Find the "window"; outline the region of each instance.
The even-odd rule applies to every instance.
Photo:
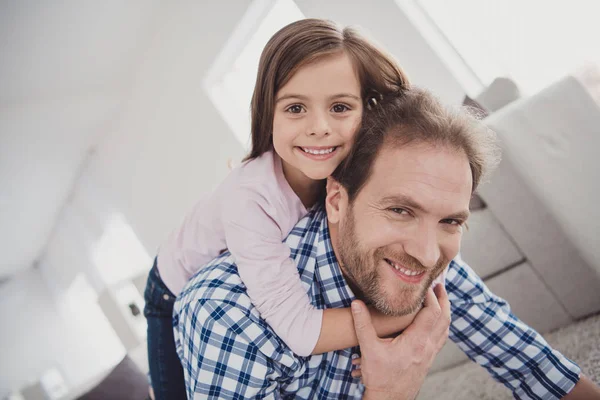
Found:
[[[435,26],[463,61],[465,65],[484,85],[490,84],[495,77],[506,76],[514,80],[525,93],[534,93],[588,62],[600,63],[600,47],[597,42],[600,35],[600,25],[596,20],[600,10],[600,3],[586,0],[574,0],[569,2],[520,0],[487,1],[477,0],[411,0],[407,1],[397,0],[399,5],[404,6],[410,2],[426,16],[431,24]]]
[[[152,264],[152,259],[142,244],[131,226],[122,214],[116,212],[107,222],[102,236],[95,245],[92,256],[93,261],[103,280],[106,285],[112,285],[130,279],[144,271],[148,271]]]
[[[250,143],[250,103],[257,73],[260,55],[264,47],[273,34],[286,25],[297,20],[305,18],[293,0],[265,0],[253,2],[221,53],[215,61],[204,82],[205,88],[209,96],[224,119],[234,133],[239,142],[248,150]]]

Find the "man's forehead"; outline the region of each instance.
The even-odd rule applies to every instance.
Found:
[[[437,146],[429,144],[411,144],[409,145],[383,148],[376,157],[370,176],[365,185],[365,189],[371,189],[371,195],[381,199],[393,197],[410,197],[425,200],[429,197],[440,197],[448,201],[454,201],[458,203],[469,200],[471,196],[472,176],[468,160],[464,152],[445,146]]]
[[[455,185],[472,184],[472,175],[468,159],[464,151],[449,146],[425,143],[416,143],[399,146],[384,147],[376,157],[371,175],[376,176],[382,180],[392,183],[396,180],[401,179],[413,180],[421,176],[429,176],[433,179],[439,179]]]

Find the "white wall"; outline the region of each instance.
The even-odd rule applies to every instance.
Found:
[[[0,287],[0,315],[3,321],[0,333],[0,396],[39,379],[44,372],[52,368],[58,369],[69,386],[79,385],[92,379],[98,374],[110,368],[124,356],[124,350],[112,329],[95,303],[95,299],[86,295],[86,279],[78,279],[69,291],[63,293],[59,305],[46,285],[45,279],[36,267],[24,271]]]
[[[49,238],[63,204],[68,196],[88,150],[113,123],[129,90],[129,81],[139,57],[139,49],[144,49],[163,6],[159,0],[133,0],[125,3],[113,0],[100,2],[65,0],[38,0],[34,1],[2,2],[0,6],[0,52],[3,56],[0,65],[0,183],[3,189],[0,194],[0,248],[5,256],[0,264],[0,276],[9,275],[17,270],[30,267],[37,259]]]
[[[39,271],[31,268],[0,287],[0,314],[2,318],[2,329],[0,329],[0,371],[0,396],[12,388],[16,388],[28,379],[34,379],[46,369],[52,365],[57,355],[53,346],[47,346],[59,339],[62,328],[62,322],[52,302],[52,298],[45,285]],[[44,337],[40,337],[39,332],[44,332]]]
[[[164,235],[193,203],[210,190],[227,174],[227,158],[242,158],[242,148],[213,106],[202,87],[202,79],[223,44],[244,12],[246,7],[216,2],[209,5],[199,2],[190,2],[165,17],[165,23],[145,55],[130,98],[119,125],[98,147],[90,162],[81,182],[100,191],[111,208],[124,214],[150,253],[154,253]]]
[[[58,362],[70,386],[78,386],[116,363],[124,354],[108,323],[90,309],[98,293],[106,283],[93,261],[94,250],[112,216],[123,215],[149,254],[153,256],[160,241],[198,198],[209,191],[227,174],[227,158],[241,159],[242,149],[203,91],[202,80],[213,59],[246,9],[247,2],[189,2],[173,4],[161,18],[159,28],[145,49],[127,97],[123,99],[126,107],[106,127],[110,131],[91,152],[62,213],[39,264],[40,271],[34,270],[2,287],[0,317],[4,320],[0,345],[1,393],[18,386]],[[95,319],[95,326],[81,309],[65,320],[60,313],[75,306],[68,293],[79,293],[90,300],[87,316]],[[90,332],[91,325],[101,335]],[[133,266],[132,274],[139,270],[139,266]],[[38,201],[44,201],[42,192]]]
[[[446,65],[432,49],[423,36],[394,0],[375,0],[371,2],[335,0],[322,1],[318,0],[297,0],[297,4],[306,17],[327,18],[345,25],[357,25],[365,29],[379,44],[396,58],[413,83],[428,88],[438,95],[444,101],[453,104],[461,104],[466,92]]]

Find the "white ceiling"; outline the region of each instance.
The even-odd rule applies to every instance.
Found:
[[[0,278],[34,264],[44,247],[62,207],[69,194],[88,153],[118,121],[123,105],[129,94],[131,82],[144,52],[158,28],[159,17],[164,13],[165,2],[142,0],[136,1],[24,1],[0,3],[0,128],[0,239],[2,254],[0,265]]]

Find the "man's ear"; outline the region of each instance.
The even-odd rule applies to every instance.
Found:
[[[326,185],[327,193],[325,203],[328,221],[333,224],[337,224],[345,213],[348,205],[348,198],[346,190],[341,184],[331,177],[327,177],[327,187]]]

